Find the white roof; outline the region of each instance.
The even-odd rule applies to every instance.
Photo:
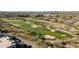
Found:
[[[8,37],[1,37],[0,40],[0,48],[4,48],[8,47],[12,45],[12,43],[8,40],[6,40],[10,38]]]

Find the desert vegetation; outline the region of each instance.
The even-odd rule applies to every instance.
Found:
[[[17,36],[18,37],[24,38],[23,39],[24,41],[28,41],[30,43],[35,47],[42,47],[46,48],[44,47],[60,48],[68,48],[75,47],[75,48],[79,47],[79,40],[78,42],[79,38],[78,40],[79,36],[79,13],[75,12],[1,12],[0,17],[0,29],[1,31],[10,33]]]

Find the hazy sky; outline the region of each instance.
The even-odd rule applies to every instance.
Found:
[[[79,0],[0,0],[0,11],[79,11]]]

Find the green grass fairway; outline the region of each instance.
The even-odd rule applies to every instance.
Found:
[[[32,28],[32,24],[30,24],[32,23],[28,24],[24,21],[20,20],[4,20],[7,21],[9,23],[14,24],[19,26],[16,26],[25,31],[28,31],[32,33],[32,32],[36,35],[49,35],[54,36],[59,39],[62,39],[67,37],[68,38],[72,38],[73,36],[68,33],[58,31],[52,32],[49,30],[45,28],[39,28],[41,27],[37,28]],[[36,22],[32,20],[31,22],[33,23],[37,23]],[[66,35],[64,37],[61,35]]]

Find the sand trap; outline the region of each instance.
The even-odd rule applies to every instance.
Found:
[[[39,25],[32,24],[32,28],[37,28],[38,26]]]
[[[55,37],[54,36],[46,35],[45,34],[44,38],[49,39],[55,39]]]
[[[64,37],[67,35],[62,35]]]
[[[56,31],[52,29],[51,32],[55,32]]]
[[[20,26],[20,24],[11,24],[15,26]]]

